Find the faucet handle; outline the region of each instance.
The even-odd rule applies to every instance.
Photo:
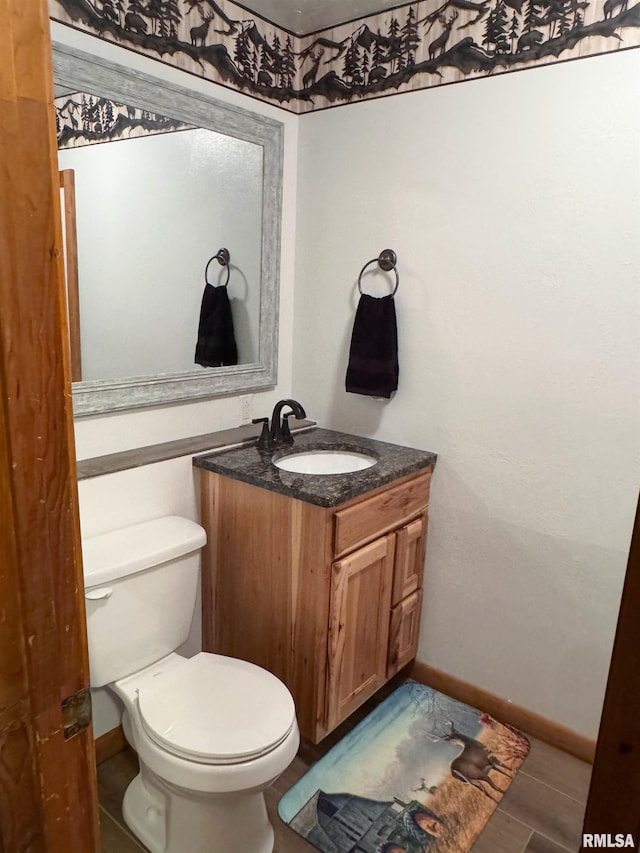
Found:
[[[261,434],[256,443],[256,446],[261,449],[271,449],[273,445],[269,430],[269,417],[263,417],[261,418],[256,418],[252,419],[252,424],[257,424],[262,423],[263,425]]]
[[[294,442],[290,429],[288,418],[295,413],[292,411],[286,413],[283,415],[282,432],[282,436],[281,440],[283,444],[292,445]]]

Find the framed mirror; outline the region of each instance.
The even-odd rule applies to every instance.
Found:
[[[77,294],[79,318],[71,335],[81,381],[73,381],[74,416],[83,416],[241,392],[274,385],[277,379],[278,307],[283,151],[283,124],[191,90],[55,43],[54,64],[61,175],[73,175],[77,232]],[[200,310],[205,286],[218,300],[226,289],[237,358],[225,357],[210,367],[195,363],[196,343],[201,344]],[[69,181],[62,181],[65,206],[70,203]],[[227,266],[218,260],[222,247],[230,252]],[[66,242],[74,238],[67,227]]]

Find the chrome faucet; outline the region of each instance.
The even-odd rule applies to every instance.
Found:
[[[303,419],[307,416],[301,404],[292,399],[285,399],[277,402],[274,407],[270,425],[268,418],[255,418],[252,423],[263,423],[263,431],[256,445],[263,449],[272,449],[285,444],[293,444],[293,438],[291,434],[288,419],[292,414],[297,419]],[[282,411],[286,406],[292,410],[282,415]]]

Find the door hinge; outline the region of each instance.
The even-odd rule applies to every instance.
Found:
[[[67,740],[87,728],[91,723],[92,719],[91,700],[91,696],[89,688],[83,688],[62,701],[64,739]]]

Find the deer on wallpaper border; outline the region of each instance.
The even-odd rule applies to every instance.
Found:
[[[448,20],[443,16],[438,16],[444,28],[443,31],[428,47],[429,59],[434,59],[438,54],[441,55],[445,52],[446,46],[454,23],[458,16],[457,10]]]
[[[202,19],[202,24],[191,28],[190,33],[191,42],[192,46],[200,46],[204,48],[210,24],[214,16],[213,12],[209,13],[205,13]],[[200,45],[197,44],[199,40]]]
[[[512,771],[483,744],[477,740],[456,730],[452,720],[447,720],[451,730],[443,735],[432,735],[434,740],[443,740],[451,742],[463,747],[462,752],[450,762],[450,771],[452,776],[459,781],[470,784],[494,802],[500,802],[485,789],[484,783],[503,795],[505,790],[497,786],[488,774],[493,770],[511,779]]]
[[[309,88],[315,84],[320,62],[325,50],[320,49],[315,53],[311,52],[311,56],[313,59],[313,66],[303,75],[303,88]]]

